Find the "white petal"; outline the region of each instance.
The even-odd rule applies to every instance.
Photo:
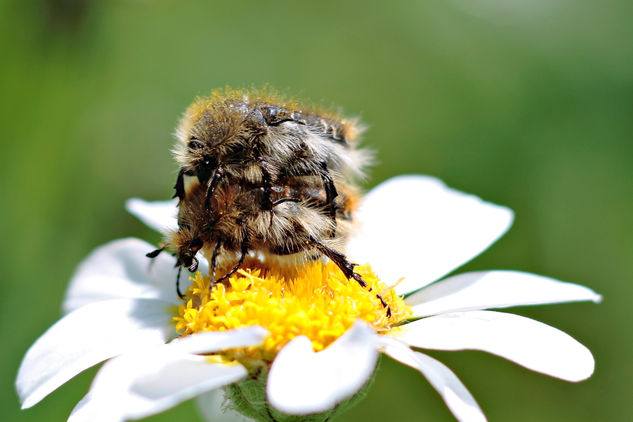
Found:
[[[438,315],[422,319],[402,326],[402,331],[394,334],[410,345],[416,347],[441,350],[482,350],[510,360],[531,370],[569,381],[577,382],[588,378],[594,371],[594,360],[591,351],[567,334],[557,329],[534,320],[516,315],[490,311],[471,311]]]
[[[400,279],[405,278],[396,288],[398,294],[408,293],[440,278],[484,251],[511,226],[513,214],[510,209],[483,201],[479,198],[447,187],[437,179],[425,176],[401,176],[388,180],[375,188],[364,198],[358,213],[359,231],[349,243],[347,251],[351,260],[359,264],[369,263],[385,282],[393,284]]]
[[[175,260],[169,253],[165,252],[150,260],[144,255],[156,248],[150,244],[138,239],[128,238],[113,241],[96,249],[80,264],[71,281],[67,290],[63,308],[65,312],[69,312],[87,304],[99,301],[120,298],[144,298],[165,300],[175,304],[180,303],[176,292],[176,279],[178,271],[174,266]],[[181,291],[185,291],[190,284],[188,271],[182,270],[180,281]],[[200,260],[200,271],[208,271],[208,265],[206,260]]]
[[[203,394],[198,397],[196,401],[199,412],[204,416],[204,419],[210,422],[251,422],[251,419],[229,408],[224,408],[225,396],[223,389],[216,389]]]
[[[365,383],[374,371],[377,358],[376,343],[376,335],[366,323],[359,321],[351,329],[323,351],[314,354],[309,338],[303,336],[295,338],[280,351],[272,365],[268,378],[267,391],[268,399],[275,408],[287,414],[306,414],[322,412],[332,408],[338,403],[355,394]]]
[[[47,330],[33,345],[26,354],[21,364],[16,381],[16,387],[24,409],[33,406],[50,393],[80,372],[104,360],[139,347],[156,344],[162,344],[175,334],[171,322],[172,316],[168,311],[169,303],[156,300],[138,300],[121,299],[95,303],[81,308],[67,315]]]
[[[96,376],[90,391],[75,408],[69,419],[74,422],[102,420],[107,421],[121,421],[131,419],[137,419],[161,412],[202,393],[234,382],[246,376],[248,371],[238,363],[229,365],[211,363],[203,356],[193,355],[179,352],[168,347],[161,347],[123,355],[113,359],[106,363]]]
[[[413,351],[406,345],[396,340],[382,336],[380,338],[382,345],[383,351],[392,358],[419,371],[425,377],[441,396],[449,409],[458,421],[485,421],[486,418],[479,406],[470,393],[455,374],[447,367],[440,362],[427,355]]]
[[[165,201],[147,201],[136,198],[132,198],[127,200],[125,205],[128,212],[129,212],[138,218],[149,227],[162,233],[178,230],[177,217],[177,208],[178,200],[176,199]]]
[[[268,334],[266,330],[259,326],[251,326],[227,331],[204,332],[177,338],[167,346],[172,350],[184,353],[209,353],[225,349],[250,346],[260,344]]]
[[[601,297],[589,288],[576,284],[563,282],[546,277],[533,274],[515,271],[482,271],[460,274],[446,279],[426,287],[406,299],[406,303],[411,306],[415,316],[425,316],[451,312],[492,308],[503,308],[515,306],[544,304],[580,301],[590,301],[599,302]]]

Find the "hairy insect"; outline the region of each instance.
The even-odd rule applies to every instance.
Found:
[[[292,262],[311,260],[324,256],[336,263],[346,276],[365,286],[364,282],[341,252],[353,225],[353,216],[359,196],[355,183],[361,177],[370,157],[366,151],[357,147],[358,136],[363,131],[356,121],[304,108],[293,102],[283,101],[270,94],[225,90],[194,102],[186,112],[177,131],[178,142],[174,150],[176,160],[181,166],[175,186],[175,197],[179,198],[179,230],[168,235],[165,244],[168,249],[175,251],[178,265],[196,271],[198,264],[195,255],[201,251],[211,263],[211,279],[215,282],[218,259],[236,261],[234,268],[216,281],[223,281],[239,268],[249,252],[259,255],[265,260]],[[154,257],[160,250],[147,254]]]

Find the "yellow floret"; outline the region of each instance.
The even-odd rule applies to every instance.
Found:
[[[175,321],[177,329],[182,336],[205,331],[221,331],[254,325],[262,326],[270,333],[262,346],[234,351],[226,357],[239,359],[271,361],[283,346],[294,338],[303,335],[309,338],[315,351],[321,351],[346,332],[359,318],[370,324],[379,333],[384,333],[411,315],[411,310],[394,291],[379,280],[368,265],[355,267],[355,271],[361,275],[368,287],[362,287],[354,280],[348,280],[335,264],[316,261],[297,268],[266,267],[254,260],[250,260],[225,283],[216,284],[209,292],[209,277],[197,273],[192,279],[193,283],[185,293],[186,301],[179,308]],[[390,308],[391,316],[387,317],[387,310],[375,295],[380,294]]]

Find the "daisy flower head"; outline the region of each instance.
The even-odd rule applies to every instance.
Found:
[[[449,188],[435,178],[423,176],[400,176],[382,183],[365,196],[358,212],[359,229],[348,243],[346,253],[367,284],[367,288],[346,279],[335,264],[318,261],[291,269],[248,258],[240,271],[210,289],[209,265],[202,255],[197,273],[179,283],[187,288],[182,301],[175,292],[175,258],[163,253],[150,262],[144,255],[154,247],[138,239],[117,240],[97,249],[80,264],[69,286],[63,306],[66,315],[41,336],[28,351],[17,374],[16,387],[24,408],[30,407],[83,370],[104,361],[88,393],[69,415],[72,421],[139,419],[162,411],[197,396],[201,411],[211,420],[327,420],[355,402],[372,378],[379,352],[418,371],[433,385],[457,420],[470,421],[486,420],[481,408],[456,375],[443,364],[419,350],[481,350],[508,359],[528,369],[571,382],[583,381],[593,373],[594,359],[588,349],[568,335],[548,325],[511,313],[488,310],[517,306],[579,301],[600,302],[600,296],[586,287],[532,274],[514,271],[476,271],[442,278],[486,249],[510,227],[514,216],[510,210]],[[163,231],[176,229],[176,202],[146,202],[135,198],[127,203],[127,209],[151,227]]]

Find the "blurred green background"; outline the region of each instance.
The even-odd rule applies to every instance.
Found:
[[[508,268],[528,271],[588,285],[604,295],[604,303],[521,308],[515,311],[561,328],[588,346],[597,358],[596,374],[587,382],[571,384],[535,374],[495,357],[477,352],[433,353],[458,374],[492,421],[628,420],[631,416],[633,335],[633,218],[633,3],[625,1],[499,0],[312,2],[142,1],[36,0],[0,3],[0,120],[2,208],[2,268],[0,376],[0,409],[3,420],[32,421],[64,420],[88,387],[94,368],[68,383],[32,409],[20,411],[13,383],[23,353],[58,317],[65,286],[77,263],[94,247],[115,238],[135,235],[157,243],[159,237],[123,211],[123,202],[132,195],[156,200],[170,197],[177,169],[169,153],[174,126],[191,99],[216,87],[270,84],[312,101],[340,106],[347,115],[358,115],[370,126],[365,143],[378,151],[379,159],[367,187],[399,173],[426,173],[442,178],[450,185],[516,210],[515,227],[486,253],[462,269]],[[369,397],[341,420],[452,420],[440,398],[418,373],[385,359]],[[189,402],[150,420],[197,420],[194,404]]]

